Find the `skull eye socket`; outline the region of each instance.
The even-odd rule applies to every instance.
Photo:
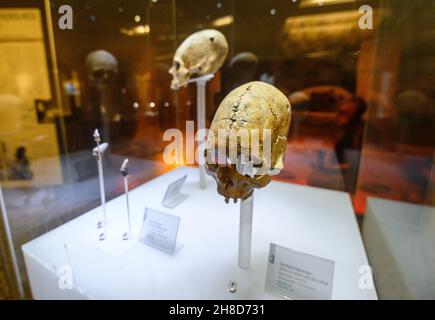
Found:
[[[216,172],[218,168],[219,167],[215,164],[206,163],[205,166],[208,171],[212,172]]]
[[[99,79],[100,79],[104,77],[104,73],[105,73],[103,69],[97,69],[93,70],[92,74],[94,78]]]
[[[256,168],[261,168],[263,165],[263,161],[258,161],[257,163],[255,162],[253,163],[253,167]]]
[[[174,66],[175,64],[175,69],[178,71],[181,65],[178,61],[175,61]]]
[[[209,38],[211,42],[214,42],[214,37],[211,37]]]

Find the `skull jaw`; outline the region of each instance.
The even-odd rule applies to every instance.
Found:
[[[238,199],[245,200],[252,196],[254,190],[253,190],[252,186],[248,185],[244,186],[239,185],[237,186],[229,186],[217,180],[217,189],[218,193],[224,197],[227,204],[229,201],[229,199],[233,199],[234,203],[238,203],[237,202]]]
[[[236,170],[235,165],[225,166],[211,165],[207,163],[206,164],[207,173],[214,178],[217,184],[217,192],[224,197],[227,204],[231,198],[236,203],[238,199],[245,200],[251,197],[255,188],[261,188],[267,185],[271,181],[269,176],[266,175],[262,176],[255,176],[252,178],[248,176],[239,174]]]
[[[184,65],[179,61],[174,59],[173,66],[170,68],[169,72],[172,76],[171,87],[172,90],[177,90],[181,88],[182,87],[186,87],[190,78],[190,74],[188,69],[184,68]]]
[[[171,82],[171,89],[174,90],[178,90],[183,87],[186,87],[188,82],[188,80],[186,79],[181,79],[174,76],[174,77]]]

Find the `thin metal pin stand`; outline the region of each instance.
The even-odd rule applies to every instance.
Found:
[[[106,210],[105,205],[106,201],[105,196],[104,180],[103,167],[103,163],[102,156],[105,150],[107,149],[108,145],[107,143],[100,144],[101,140],[100,134],[96,128],[93,135],[95,141],[97,145],[93,151],[93,155],[97,162],[99,181],[100,192],[101,204],[103,212],[103,220],[98,222],[97,225],[98,228],[104,228],[102,233],[99,236],[99,240],[102,241],[106,240],[107,228]]]
[[[126,200],[127,211],[128,227],[128,232],[125,232],[122,237],[123,240],[128,240],[131,236],[132,232],[131,223],[130,213],[129,200],[128,177],[129,179],[128,164],[128,159],[125,159],[120,169],[121,174],[124,178],[124,185]]]

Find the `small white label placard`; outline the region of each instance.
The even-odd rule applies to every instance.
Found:
[[[180,218],[176,216],[148,208],[146,208],[145,211],[140,234],[140,241],[148,245],[163,251],[169,254],[174,254],[176,249],[178,228],[179,228]]]
[[[162,202],[162,205],[168,208],[173,209],[186,199],[188,198],[188,196],[180,192],[182,186],[186,180],[188,175],[184,175],[184,176],[171,183],[168,187]]]
[[[269,252],[266,285],[265,290],[271,293],[280,295],[286,298],[317,300],[324,300],[331,299],[334,273],[334,263],[333,261],[296,251],[271,243]]]

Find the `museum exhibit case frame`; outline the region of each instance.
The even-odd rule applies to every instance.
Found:
[[[0,299],[349,299],[435,299],[433,250],[435,221],[435,89],[435,1],[348,0],[237,1],[119,0],[4,0],[0,7]],[[248,129],[248,148],[244,148],[242,130]],[[255,132],[259,132],[259,143],[254,144]],[[219,138],[218,128],[226,133]]]

